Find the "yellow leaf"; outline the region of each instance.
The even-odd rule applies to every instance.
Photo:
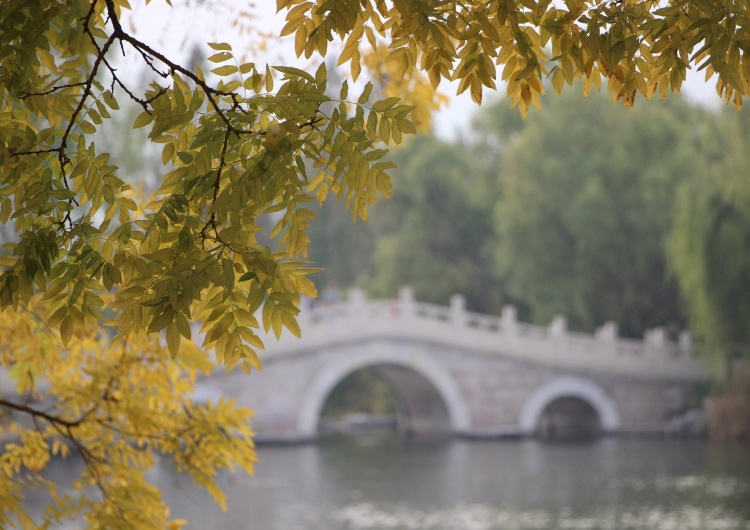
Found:
[[[144,111],[137,117],[133,125],[133,129],[135,129],[143,127],[151,122],[153,118],[153,116],[151,113]]]
[[[284,312],[281,316],[284,325],[295,337],[300,338],[301,336],[301,332],[298,321],[295,317]]]
[[[308,36],[307,31],[304,25],[301,25],[297,30],[295,34],[295,52],[298,57],[304,52],[307,41]]]
[[[214,63],[218,63],[233,59],[233,55],[231,53],[224,51],[226,52],[220,52],[212,55],[207,58],[207,60]]]
[[[213,49],[219,51],[231,51],[232,49],[231,45],[227,43],[213,43],[209,42],[208,45]]]
[[[211,72],[217,75],[222,76],[228,76],[238,72],[239,68],[235,65],[223,65],[225,66],[218,67],[211,70]]]
[[[71,339],[73,334],[74,328],[75,327],[73,318],[70,314],[66,314],[62,319],[60,326],[60,333],[62,341],[64,346],[67,346]]]
[[[262,365],[261,361],[259,357],[255,351],[249,348],[244,350],[246,361],[254,368],[260,372],[262,369]]]
[[[174,153],[175,149],[174,144],[170,142],[165,145],[162,152],[162,163],[166,165],[166,164],[172,160]]]
[[[88,122],[90,121],[82,120],[79,125],[82,131],[86,134],[93,134],[96,132],[96,128],[92,123]]]
[[[483,91],[482,86],[478,79],[475,78],[471,81],[470,86],[470,91],[472,100],[480,106],[482,102],[482,97]]]

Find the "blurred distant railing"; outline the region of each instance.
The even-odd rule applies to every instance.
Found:
[[[662,328],[648,330],[642,340],[619,337],[617,324],[607,322],[592,334],[569,331],[564,316],[556,316],[548,326],[540,326],[518,321],[515,306],[504,306],[500,317],[467,311],[463,295],[453,295],[449,307],[415,301],[412,288],[402,287],[397,298],[392,300],[368,300],[361,289],[349,289],[345,300],[330,300],[304,306],[299,317],[303,336],[301,341],[282,340],[276,345],[272,339],[267,341],[269,354],[282,353],[291,349],[312,347],[330,342],[368,337],[400,337],[444,343],[482,353],[497,354],[558,365],[650,376],[701,379],[705,373],[703,362],[697,358],[689,332],[682,332],[677,342],[668,341]]]

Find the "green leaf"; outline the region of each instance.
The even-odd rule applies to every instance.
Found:
[[[283,73],[291,77],[300,77],[312,82],[316,81],[309,73],[301,69],[293,67],[285,66],[274,66],[273,69]]]
[[[0,205],[0,224],[6,224],[12,212],[12,201],[9,199],[4,199]]]
[[[365,87],[358,100],[358,104],[362,105],[366,103],[369,99],[371,93],[373,89],[373,85],[372,82],[368,82]]]
[[[256,288],[251,291],[248,295],[247,304],[247,309],[253,314],[261,305],[265,299],[267,293],[261,288]]]
[[[372,109],[376,112],[383,112],[393,107],[400,102],[400,97],[392,97],[384,100],[377,101],[373,104]]]
[[[177,313],[175,316],[175,323],[178,330],[180,334],[188,340],[191,340],[192,334],[190,326],[186,316],[182,313]]]
[[[177,154],[178,157],[183,164],[188,165],[192,163],[194,159],[193,155],[189,153],[181,151],[180,150]]]
[[[233,264],[231,260],[227,258],[222,260],[221,264],[222,268],[224,281],[223,285],[229,292],[234,288],[235,280],[235,273]]]
[[[167,325],[166,335],[166,339],[168,347],[169,352],[172,358],[175,358],[179,351],[181,341],[180,334],[177,326],[174,321]]]

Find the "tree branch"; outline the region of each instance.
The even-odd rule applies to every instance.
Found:
[[[57,416],[52,415],[25,405],[13,402],[0,398],[0,405],[4,406],[10,409],[30,415],[33,418],[41,418],[49,422],[50,424],[55,425],[69,429],[76,427],[84,421],[88,413],[84,414],[76,420],[66,420]]]

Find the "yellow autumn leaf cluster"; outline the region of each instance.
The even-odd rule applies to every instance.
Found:
[[[29,525],[31,516],[24,511],[24,489],[46,489],[52,502],[35,519],[37,525],[56,525],[72,519],[85,521],[89,528],[113,529],[122,528],[164,529],[170,522],[168,509],[159,492],[145,477],[158,458],[171,457],[178,471],[190,474],[223,507],[226,497],[214,480],[219,470],[238,468],[252,474],[255,456],[250,427],[250,411],[234,405],[230,400],[201,403],[192,400],[197,376],[209,373],[214,366],[196,347],[185,347],[174,361],[157,338],[139,334],[120,340],[91,331],[77,334],[64,346],[59,336],[43,325],[44,311],[41,307],[35,312],[5,313],[0,322],[0,369],[13,386],[0,386],[0,437],[6,444],[0,459],[0,528]],[[44,479],[42,473],[52,458],[83,460],[84,466],[69,465],[82,471],[63,486]]]
[[[530,104],[541,108],[540,97],[549,81],[557,92],[577,78],[583,79],[586,92],[600,85],[603,77],[614,100],[632,106],[637,94],[649,99],[658,93],[663,97],[668,91],[679,91],[689,68],[705,70],[707,79],[717,73],[717,93],[739,107],[750,88],[750,62],[745,58],[749,40],[750,15],[744,3],[721,0],[669,0],[661,3],[650,0],[595,1],[577,0],[492,0],[488,1],[460,0],[443,1],[427,0],[366,0],[355,2],[328,0],[277,0],[278,10],[285,10],[287,23],[281,34],[294,34],[297,55],[325,54],[334,37],[344,42],[339,62],[349,62],[355,78],[367,53],[362,48],[377,49],[384,40],[390,49],[386,59],[403,76],[419,70],[427,73],[434,89],[444,80],[458,82],[458,93],[469,90],[473,100],[480,104],[484,89],[495,89],[499,80],[507,82],[507,94],[525,117]]]
[[[368,77],[378,89],[383,98],[399,97],[404,104],[414,108],[408,117],[418,132],[426,133],[431,130],[433,113],[441,109],[450,100],[447,96],[436,91],[425,74],[421,70],[407,68],[400,60],[388,59],[389,53],[387,46],[382,43],[362,53],[362,65],[368,73]],[[405,55],[401,54],[401,60]]]

